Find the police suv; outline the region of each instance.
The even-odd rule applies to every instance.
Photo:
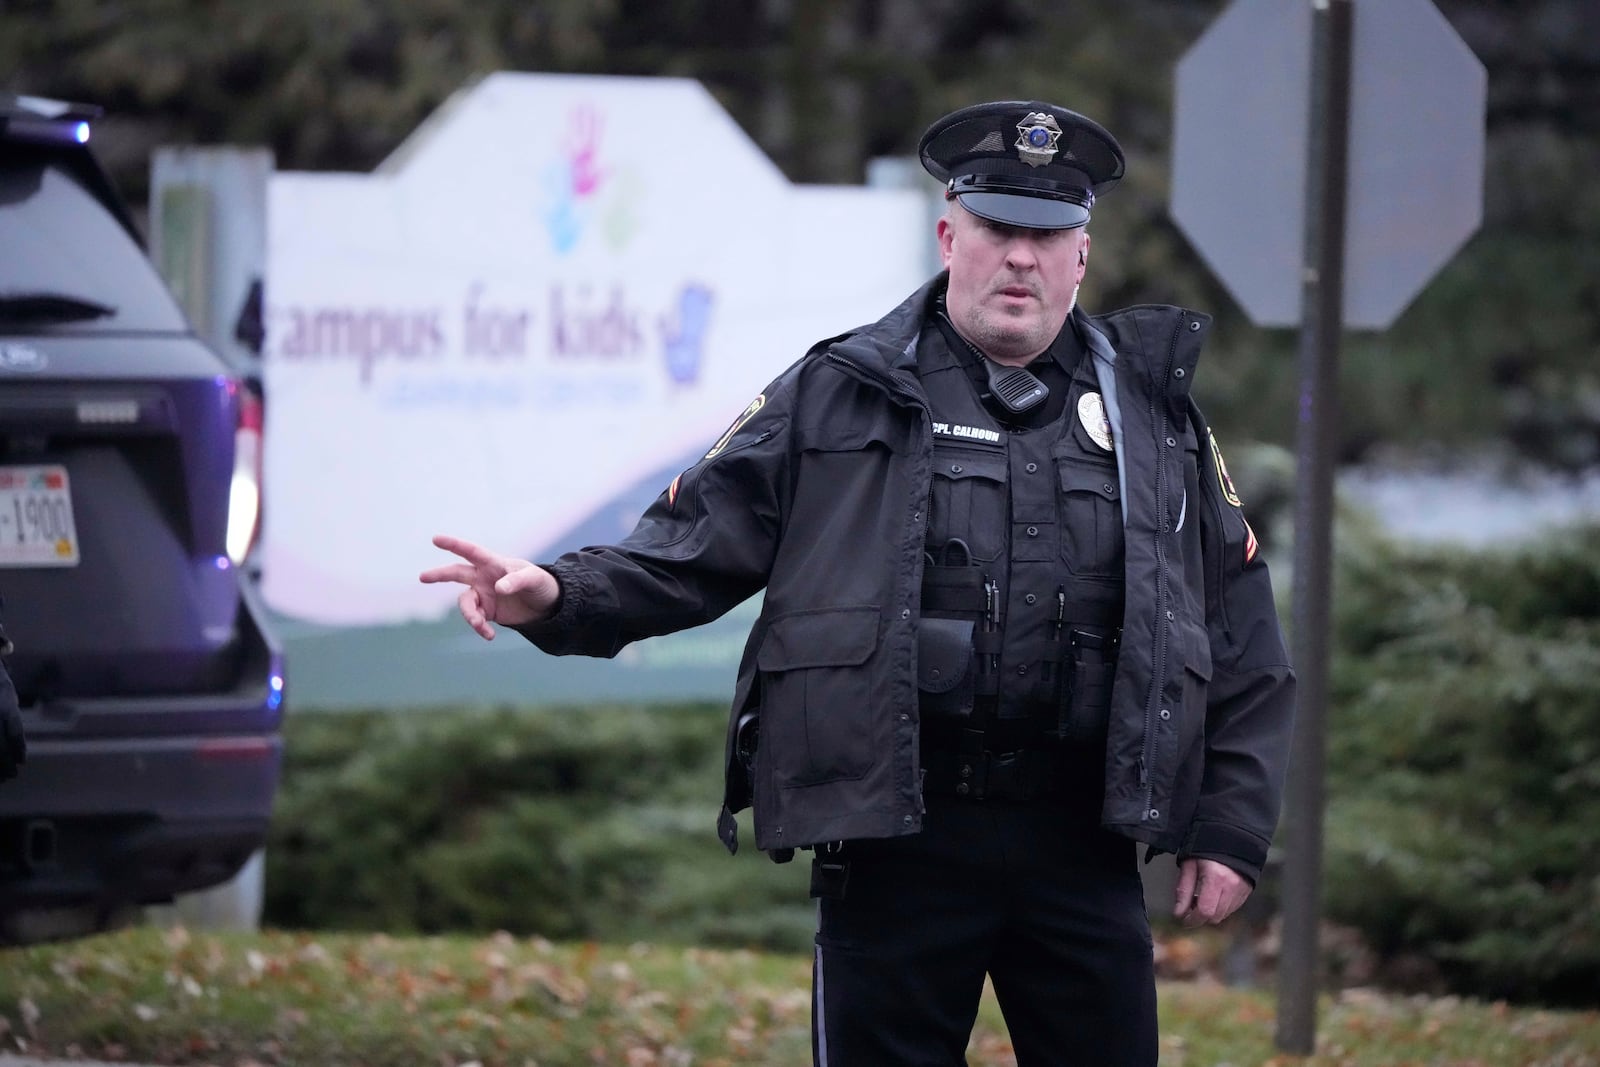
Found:
[[[198,338],[152,264],[131,216],[89,148],[93,108],[30,97],[0,95],[0,596],[13,649],[5,660],[22,702],[29,757],[18,778],[0,785],[0,942],[79,934],[106,927],[139,907],[230,881],[264,841],[281,763],[282,663],[251,584],[241,573],[257,525],[260,407],[244,380]]]

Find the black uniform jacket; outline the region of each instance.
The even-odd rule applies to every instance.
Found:
[[[548,653],[611,657],[631,641],[709,622],[765,587],[765,598],[739,667],[728,741],[726,804],[718,827],[729,850],[737,848],[734,813],[753,804],[756,846],[767,851],[917,832],[922,822],[916,644],[932,449],[931,418],[914,369],[916,342],[941,275],[876,323],[818,344],[765,390],[702,460],[679,476],[620,544],[571,552],[550,565],[563,590],[556,617],[518,630]],[[1139,306],[1089,320],[1115,347],[1127,503],[1125,620],[1107,742],[1103,825],[1161,850],[1221,860],[1253,880],[1259,876],[1278,815],[1291,724],[1293,687],[1266,568],[1206,428],[1187,396],[1209,318],[1173,307]],[[736,753],[734,726],[742,713],[759,708],[759,741],[750,775]]]

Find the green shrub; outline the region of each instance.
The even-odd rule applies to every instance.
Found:
[[[804,950],[813,925],[799,866],[778,867],[753,850],[729,858],[712,830],[720,801],[724,709],[700,706],[651,708],[568,708],[297,714],[288,719],[284,780],[267,854],[265,921],[278,926],[411,932],[504,930],[564,939],[652,940]]]
[[[1329,732],[1327,899],[1329,916],[1358,927],[1383,955],[1430,958],[1453,989],[1487,996],[1592,1004],[1600,999],[1600,702],[1600,531],[1588,528],[1512,550],[1482,553],[1371,542],[1341,558]]]

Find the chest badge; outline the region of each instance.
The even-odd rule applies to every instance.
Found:
[[[1111,427],[1101,394],[1097,392],[1084,392],[1077,403],[1077,414],[1082,425],[1095,444],[1105,451],[1113,451],[1113,445]]]

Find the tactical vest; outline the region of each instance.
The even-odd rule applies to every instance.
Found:
[[[934,423],[933,468],[919,638],[919,675],[925,739],[983,733],[982,747],[996,751],[1037,745],[1042,739],[1086,743],[1104,735],[1123,604],[1123,527],[1116,461],[1091,361],[1086,356],[1075,361],[1065,406],[1053,422],[1022,431],[999,420],[985,407],[964,361],[979,358],[972,351],[954,352],[939,329],[929,328],[918,343],[919,373]]]

